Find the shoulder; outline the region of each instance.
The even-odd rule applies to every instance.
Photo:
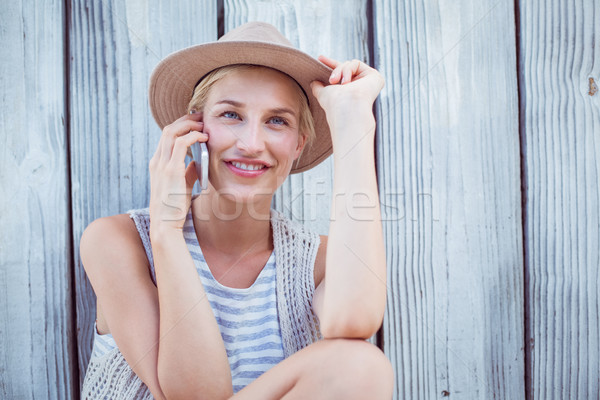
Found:
[[[142,244],[134,223],[127,213],[117,215],[99,218],[90,223],[83,233],[80,242],[80,251],[87,254],[92,253],[96,253],[100,250],[109,248],[116,251],[134,243]]]
[[[147,268],[147,260],[143,245],[134,222],[127,213],[95,219],[84,231],[80,240],[80,254],[83,265],[94,286],[94,280],[101,279],[104,275],[109,274],[120,266],[129,265],[134,267],[126,270],[120,269],[120,273],[137,273],[144,272],[143,268]]]
[[[100,333],[116,332],[114,327],[124,327],[131,332],[135,332],[131,325],[137,324],[145,326],[158,311],[157,299],[157,290],[151,277],[149,261],[135,221],[128,213],[95,219],[84,231],[80,240],[80,255],[83,266],[97,298],[97,328]]]

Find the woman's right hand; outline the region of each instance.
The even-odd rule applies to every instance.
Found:
[[[202,113],[196,113],[183,116],[164,128],[155,153],[149,162],[150,179],[151,183],[150,210],[151,232],[160,229],[169,228],[182,229],[191,203],[191,196],[193,185],[198,178],[196,172],[194,160],[185,168],[185,157],[190,146],[196,142],[204,142],[208,141],[208,135],[202,132],[203,128]]]
[[[185,157],[189,147],[196,142],[206,142],[209,136],[202,132],[204,128],[201,114],[190,114],[182,117],[164,128],[157,150],[150,162],[151,188],[150,213],[150,235],[156,281],[157,295],[154,299],[157,309],[158,334],[156,343],[156,375],[162,392],[166,398],[189,398],[200,392],[207,398],[223,398],[232,394],[231,374],[224,343],[217,323],[183,234],[183,227],[191,202],[191,192],[197,178],[194,161],[185,168]]]

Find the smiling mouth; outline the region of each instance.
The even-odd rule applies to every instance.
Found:
[[[266,167],[265,165],[261,164],[247,164],[235,161],[231,161],[230,163],[236,168],[248,171],[253,171],[260,170]]]

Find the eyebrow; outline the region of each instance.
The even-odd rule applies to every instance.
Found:
[[[226,99],[219,101],[215,104],[228,104],[232,105],[236,107],[241,107],[245,104],[232,100]]]
[[[286,113],[292,115],[292,116],[297,117],[296,112],[293,110],[289,108],[285,107],[275,107],[277,108],[269,109],[270,114],[271,113],[278,114]],[[233,106],[236,107],[242,108],[245,104],[237,101],[228,99],[224,99],[219,101],[215,103],[215,105],[224,104],[228,104]]]

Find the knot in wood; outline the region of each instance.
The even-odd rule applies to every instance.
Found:
[[[591,96],[593,96],[597,93],[598,89],[598,88],[594,80],[594,78],[590,77],[589,80],[589,90],[588,94]]]

